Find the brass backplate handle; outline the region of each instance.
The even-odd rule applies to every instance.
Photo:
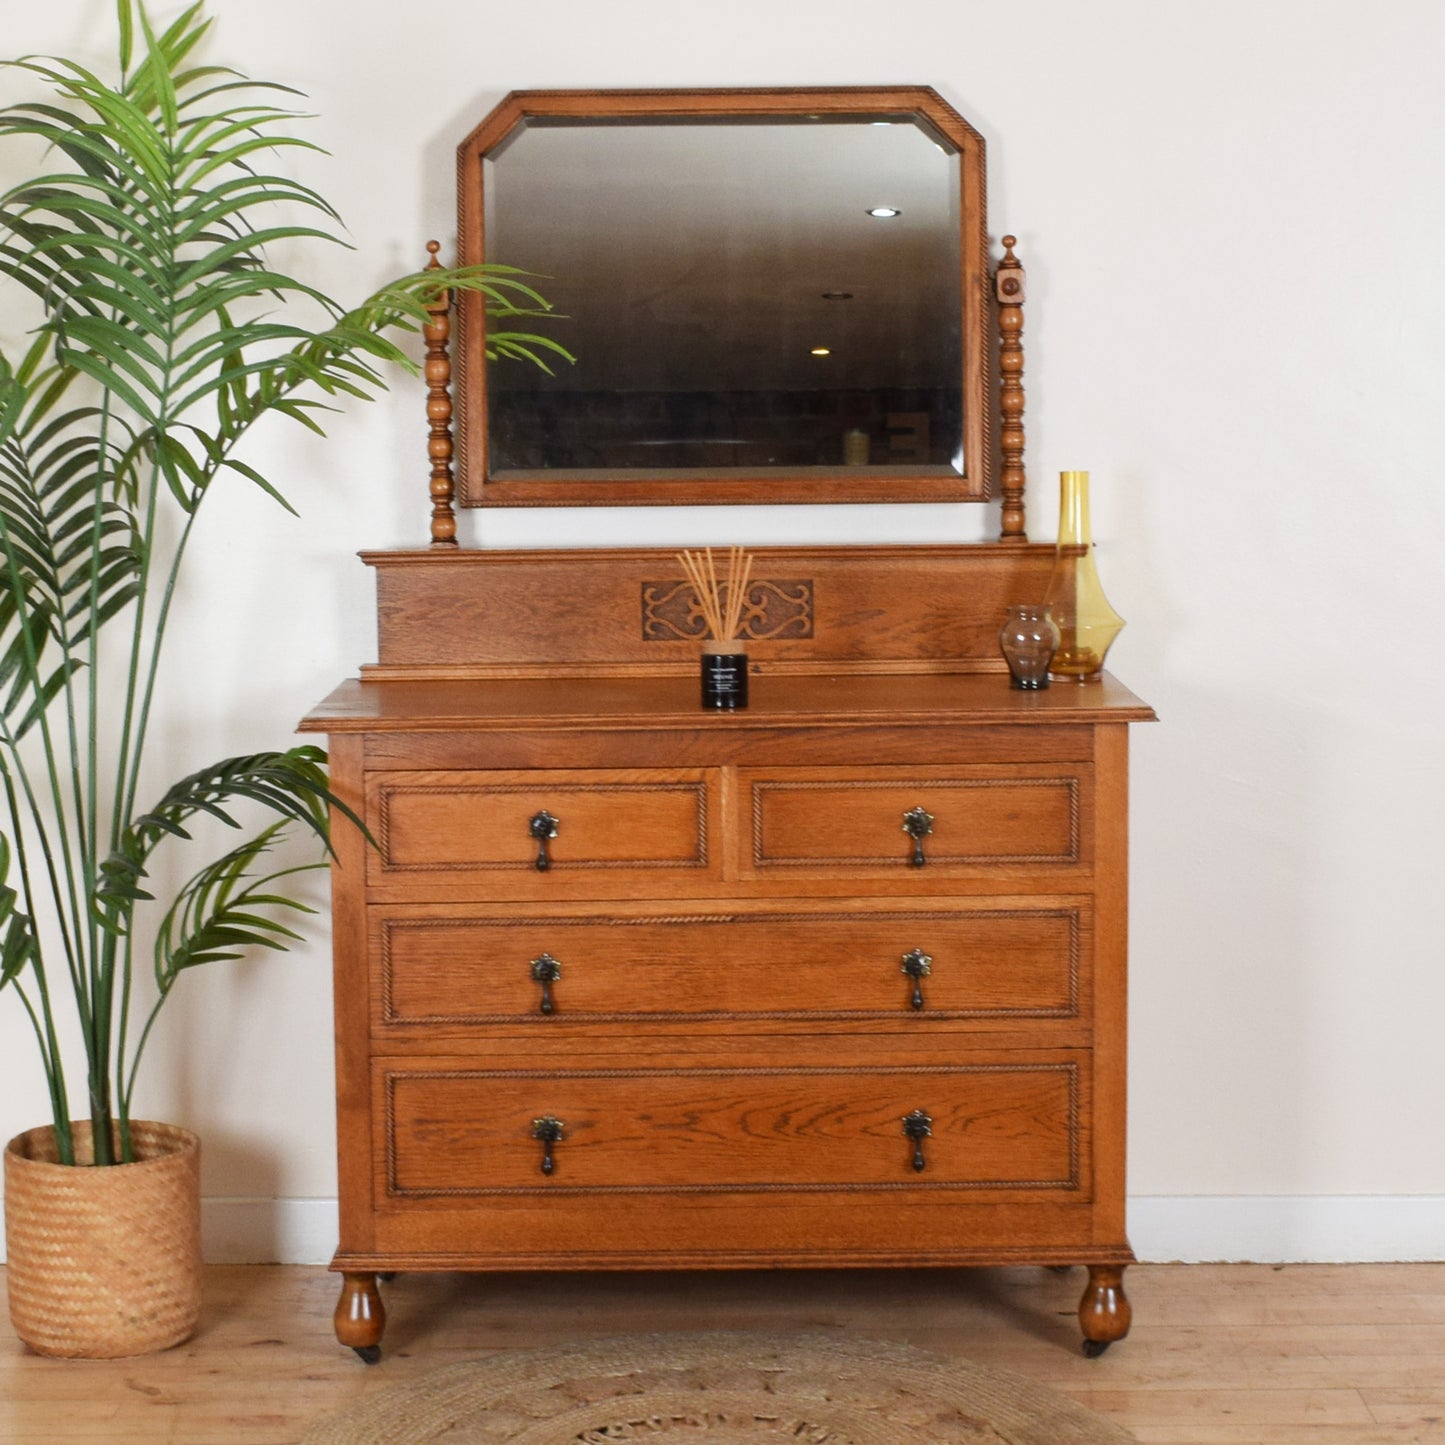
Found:
[[[932,957],[918,948],[914,948],[901,955],[901,973],[914,980],[909,1002],[914,1010],[922,1010],[925,1006],[921,980],[931,974]]]
[[[552,1115],[546,1115],[532,1120],[532,1136],[543,1144],[543,1156],[541,1164],[541,1173],[549,1176],[554,1172],[555,1164],[552,1148],[564,1138],[565,1126],[563,1121]]]
[[[545,1015],[552,1015],[555,1011],[555,1001],[551,986],[559,980],[562,974],[562,963],[548,952],[544,952],[530,961],[530,977],[541,986],[540,1012]]]
[[[920,805],[907,810],[903,815],[902,830],[913,839],[913,849],[910,861],[912,867],[923,867],[927,861],[922,840],[933,833],[934,816]]]
[[[917,1172],[922,1172],[926,1167],[923,1146],[923,1141],[931,1136],[933,1118],[922,1109],[915,1109],[902,1118],[903,1132],[913,1143],[912,1167]]]
[[[545,809],[537,812],[529,819],[529,836],[538,842],[538,852],[535,862],[536,871],[549,871],[552,862],[549,851],[549,842],[557,836],[561,821]]]

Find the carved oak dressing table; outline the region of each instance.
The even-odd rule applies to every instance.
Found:
[[[1125,1335],[1125,1022],[1127,725],[1153,713],[1114,680],[1011,690],[995,639],[1005,604],[1043,597],[1054,548],[1026,542],[1023,505],[1022,270],[1012,252],[988,267],[982,139],[930,90],[517,93],[460,146],[461,261],[508,260],[555,275],[579,374],[489,365],[485,317],[475,297],[460,299],[454,460],[449,306],[439,301],[427,332],[434,540],[427,550],[366,554],[379,588],[379,660],[317,707],[302,726],[331,736],[332,788],[367,820],[375,846],[339,822],[333,878],[342,1291],[336,1335],[368,1361],[378,1357],[384,1317],[376,1276],[397,1270],[1082,1263],[1090,1272],[1079,1315],[1090,1354]],[[698,609],[672,552],[659,549],[495,551],[458,548],[453,505],[987,499],[997,466],[1003,505],[1000,541],[978,545],[766,548],[758,551],[744,615],[754,677],[747,711],[705,714],[697,699]],[[735,203],[772,166],[797,180],[802,261],[738,220]],[[645,178],[677,206],[679,159],[692,179],[687,212],[661,226]],[[795,365],[816,338],[836,374],[826,385]],[[610,158],[626,208],[599,201],[599,168]],[[637,258],[632,242],[649,233],[687,240]],[[765,312],[741,301],[760,277],[775,288]],[[680,315],[681,293],[702,274],[698,311]],[[771,358],[755,344],[759,328],[784,338]],[[717,239],[706,265],[688,248]],[[896,288],[928,288],[920,308]]]

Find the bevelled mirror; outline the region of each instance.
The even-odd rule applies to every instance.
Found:
[[[543,369],[486,357],[484,303],[474,293],[461,297],[458,345],[458,493],[464,506],[982,500],[989,488],[987,248],[982,137],[928,88],[760,91],[520,92],[509,96],[459,148],[460,262],[498,262],[530,271],[558,317],[529,325],[563,343],[577,360]]]

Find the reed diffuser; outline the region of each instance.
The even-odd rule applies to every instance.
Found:
[[[748,705],[748,657],[738,633],[752,568],[752,558],[738,546],[729,548],[726,579],[720,580],[710,547],[699,553],[684,550],[678,557],[697,597],[707,631],[702,647],[701,668],[701,701],[703,708],[740,709]]]

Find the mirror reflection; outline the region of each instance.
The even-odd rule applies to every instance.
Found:
[[[486,258],[525,267],[565,320],[548,329],[578,357],[551,376],[524,365],[487,367],[489,473],[500,479],[566,471],[575,475],[710,477],[763,470],[775,474],[964,475],[958,154],[953,146],[918,117],[834,116],[750,121],[684,118],[603,122],[532,118],[484,161]]]

